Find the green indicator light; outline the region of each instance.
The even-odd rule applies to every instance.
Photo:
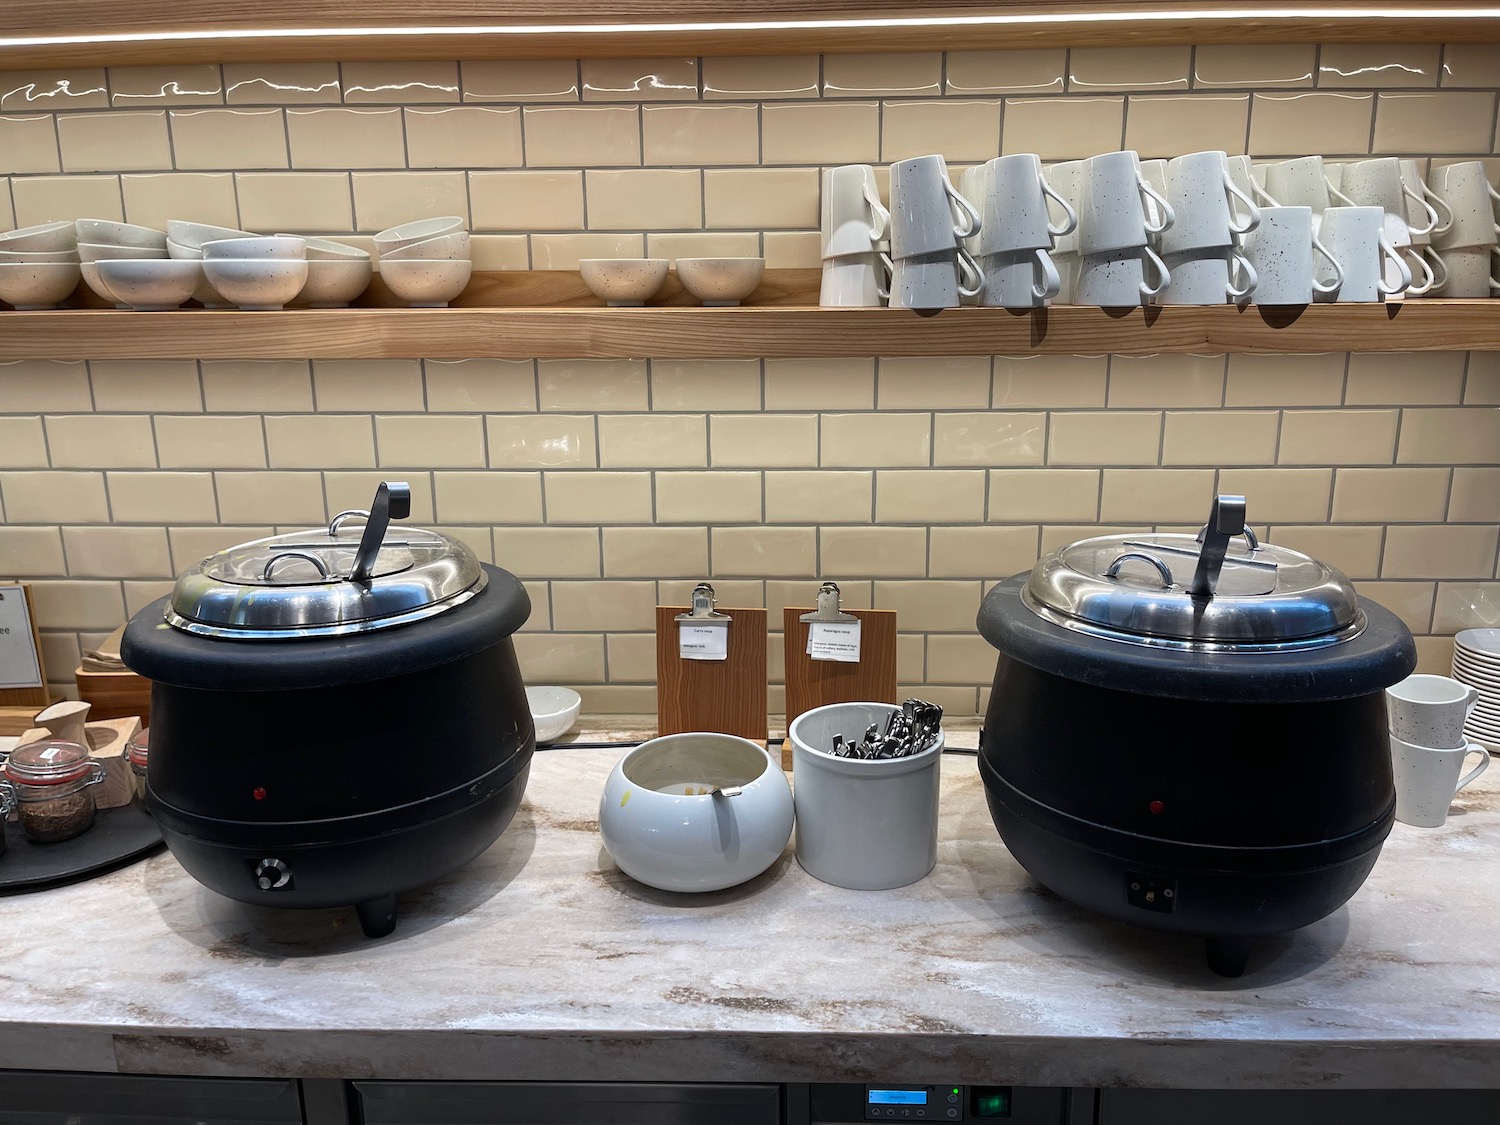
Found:
[[[960,1088],[954,1087],[951,1092],[956,1095],[960,1093]]]

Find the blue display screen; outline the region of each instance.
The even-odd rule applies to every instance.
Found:
[[[867,1095],[868,1103],[874,1105],[926,1105],[928,1101],[928,1095],[926,1090],[919,1089],[913,1090],[886,1090],[870,1089]]]

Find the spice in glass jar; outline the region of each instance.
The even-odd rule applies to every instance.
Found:
[[[10,815],[16,809],[16,795],[13,787],[8,782],[0,782],[0,855],[3,855],[7,847],[5,830],[4,826]]]
[[[129,769],[133,796],[136,801],[144,803],[145,798],[146,778],[149,749],[149,728],[143,727],[129,739],[122,755]]]
[[[85,747],[76,743],[48,740],[18,747],[10,755],[4,766],[5,778],[13,785],[19,804],[19,820],[26,838],[37,843],[50,843],[74,838],[93,824],[97,804],[91,787],[103,782],[106,776],[103,764],[93,760]]]

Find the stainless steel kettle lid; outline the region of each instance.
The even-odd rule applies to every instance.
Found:
[[[183,631],[208,636],[249,640],[321,637],[363,632],[405,624],[445,612],[476,596],[486,585],[485,571],[470,548],[452,537],[426,529],[390,526],[391,519],[403,519],[410,513],[410,487],[405,482],[381,482],[370,511],[341,511],[326,528],[275,536],[235,546],[207,558],[178,578],[164,614],[166,622]],[[363,526],[350,524],[355,518],[364,518]]]
[[[1352,585],[1341,572],[1297,551],[1258,542],[1245,523],[1245,497],[1225,495],[1215,499],[1209,520],[1199,537],[1173,534],[1114,535],[1083,540],[1056,551],[1038,562],[1021,594],[1022,602],[1037,615],[1064,628],[1129,643],[1175,647],[1260,651],[1321,646],[1348,640],[1362,629],[1365,621]]]

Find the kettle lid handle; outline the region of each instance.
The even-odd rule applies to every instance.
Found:
[[[1246,500],[1244,496],[1226,494],[1215,497],[1203,535],[1203,545],[1188,593],[1193,597],[1205,599],[1213,598],[1231,538],[1245,533]]]
[[[383,482],[378,486],[361,538],[349,580],[364,585],[368,584],[390,520],[408,518],[411,506],[411,490],[408,482]]]

